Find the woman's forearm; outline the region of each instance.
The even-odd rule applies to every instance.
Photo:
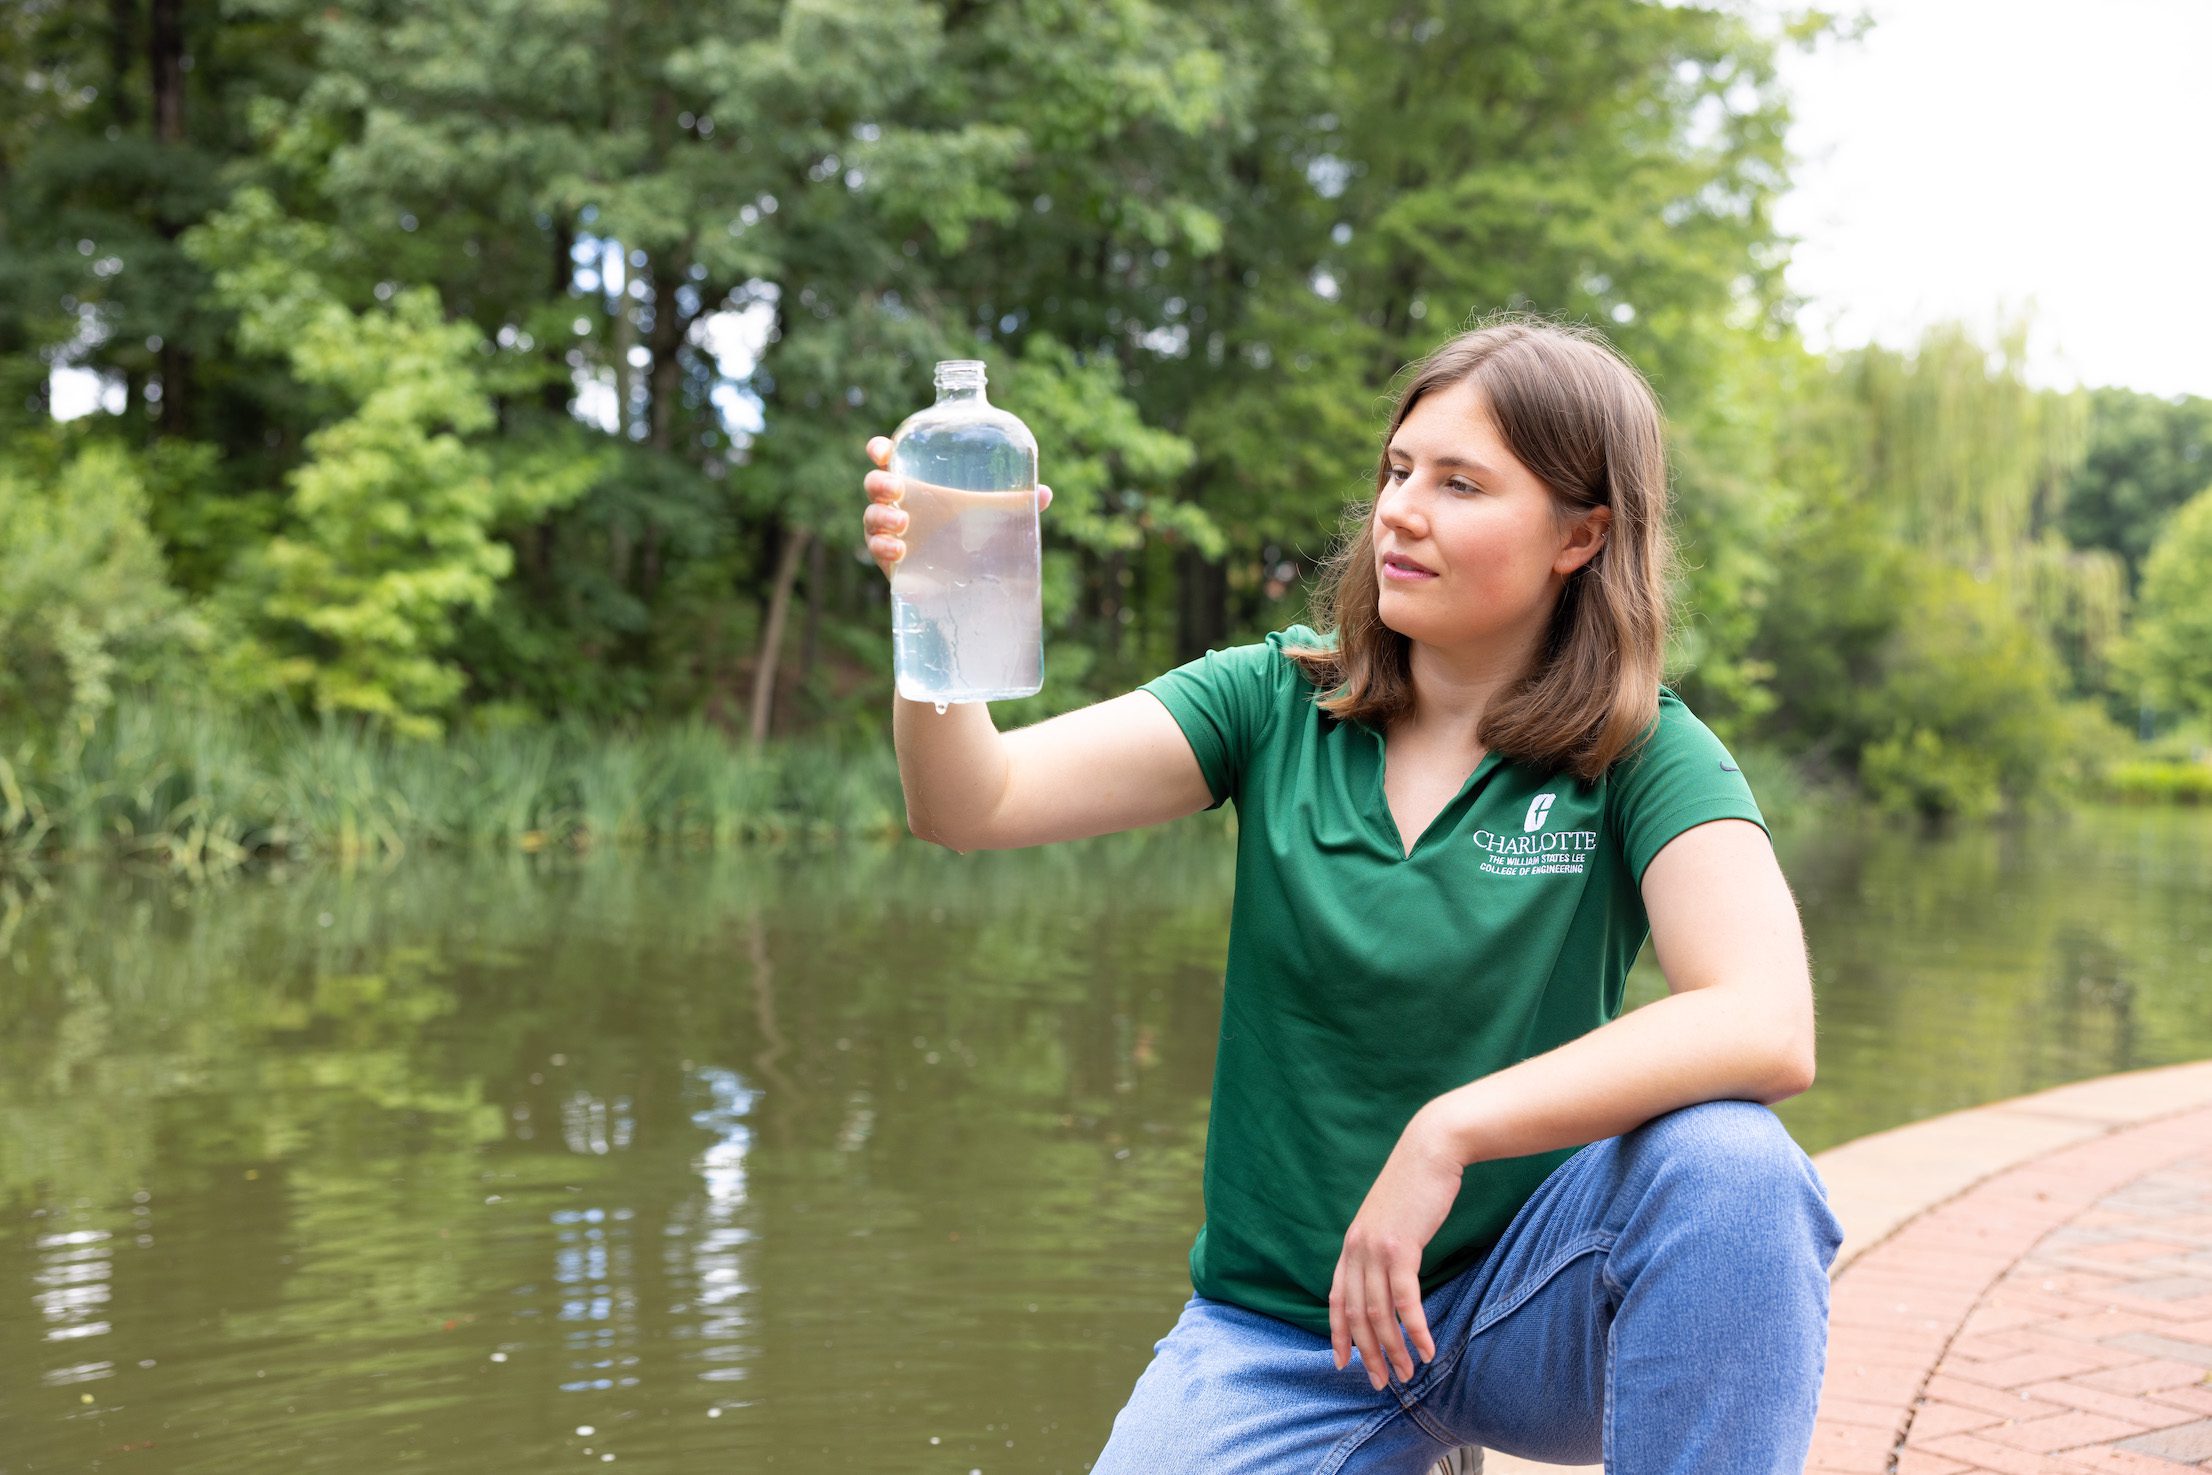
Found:
[[[911,701],[894,693],[893,731],[909,828],[918,837],[957,849],[974,848],[962,838],[992,811],[1006,787],[1006,761],[1000,747],[1000,736],[984,702],[955,703],[938,713],[933,703]]]
[[[1468,1164],[1578,1146],[1629,1131],[1660,1114],[1701,1101],[1736,1098],[1772,1104],[1809,1086],[1795,1055],[1789,1027],[1758,1006],[1754,992],[1714,986],[1668,995],[1551,1050],[1443,1094],[1425,1105],[1415,1122],[1440,1136],[1457,1161]]]

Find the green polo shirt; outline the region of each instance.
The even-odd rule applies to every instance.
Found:
[[[1346,1230],[1409,1119],[1431,1098],[1587,1033],[1619,1014],[1627,973],[1649,933],[1639,880],[1654,854],[1682,830],[1719,817],[1766,823],[1726,747],[1663,685],[1655,735],[1593,785],[1488,754],[1406,856],[1385,797],[1382,733],[1318,711],[1313,686],[1281,646],[1319,643],[1314,631],[1296,625],[1255,644],[1215,651],[1145,684],[1183,728],[1215,800],[1238,807],[1236,881],[1204,1173],[1205,1221],[1189,1256],[1196,1291],[1328,1334],[1328,1294]],[[1449,1280],[1495,1242],[1535,1188],[1574,1148],[1468,1166],[1456,1204],[1422,1256],[1423,1293]]]

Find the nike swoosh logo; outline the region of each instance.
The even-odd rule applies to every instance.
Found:
[[[1723,771],[1736,772],[1740,772],[1740,768],[1724,760],[1720,762],[1720,767]]]

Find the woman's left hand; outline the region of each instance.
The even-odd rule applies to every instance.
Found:
[[[1379,1391],[1393,1370],[1402,1381],[1413,1377],[1414,1365],[1404,1337],[1409,1334],[1424,1363],[1434,1359],[1435,1350],[1423,1310],[1418,1276],[1423,1249],[1441,1226],[1460,1190],[1464,1166],[1449,1152],[1442,1133],[1429,1116],[1417,1113],[1403,1132],[1347,1232],[1329,1297],[1332,1346],[1338,1370],[1348,1365],[1351,1347],[1356,1344],[1371,1384]]]

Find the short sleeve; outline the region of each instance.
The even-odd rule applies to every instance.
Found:
[[[1289,660],[1277,651],[1285,636],[1279,631],[1262,642],[1211,651],[1140,686],[1164,704],[1186,736],[1213,797],[1208,809],[1218,808],[1239,792],[1250,756],[1263,737],[1283,694],[1285,679],[1296,680]]]
[[[1639,887],[1648,864],[1669,841],[1694,826],[1714,819],[1741,818],[1769,828],[1737,763],[1720,739],[1667,688],[1662,687],[1656,729],[1641,749],[1620,760],[1609,777],[1608,809],[1632,878]]]

